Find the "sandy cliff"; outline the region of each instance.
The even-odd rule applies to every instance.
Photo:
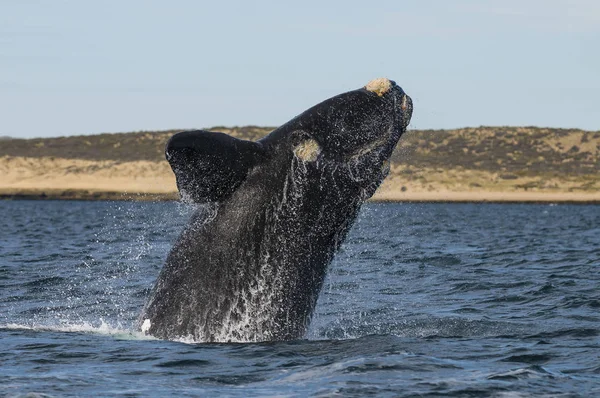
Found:
[[[410,131],[405,135],[393,156],[390,175],[375,196],[377,200],[437,201],[600,201],[600,132],[534,128],[483,127],[470,129],[427,131]],[[7,198],[30,197],[35,198],[128,199],[149,200],[178,198],[174,176],[163,156],[164,143],[175,131],[166,131],[24,140],[0,140],[0,196]],[[250,126],[241,128],[214,128],[241,138],[258,139],[271,129]]]

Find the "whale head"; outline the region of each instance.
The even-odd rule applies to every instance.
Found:
[[[246,179],[250,171],[257,168],[272,170],[274,174],[286,168],[285,163],[299,161],[314,174],[325,173],[335,170],[340,177],[345,169],[351,181],[370,187],[363,193],[363,199],[370,197],[387,174],[388,161],[396,144],[410,122],[413,107],[411,98],[392,80],[382,78],[373,80],[363,87],[328,99],[305,111],[257,142],[244,141],[221,133],[202,131],[186,131],[174,135],[167,144],[166,157],[175,172],[180,193],[193,202],[219,202],[231,195]]]
[[[371,80],[365,87],[333,97],[311,108],[280,128],[287,133],[291,131],[292,139],[297,141],[312,140],[319,144],[323,158],[342,160],[376,149],[381,150],[384,156],[389,154],[408,125],[412,114],[412,101],[395,82],[384,78]]]
[[[406,130],[411,118],[413,106],[411,98],[394,81],[384,78],[373,80],[362,88],[333,97],[309,109],[276,130],[262,140],[261,144],[276,151],[286,151],[310,170],[320,170],[324,172],[335,170],[339,180],[345,181],[347,189],[351,185],[360,186],[364,189],[362,199],[370,197],[389,171],[389,159],[400,137]],[[349,178],[343,178],[344,170]]]

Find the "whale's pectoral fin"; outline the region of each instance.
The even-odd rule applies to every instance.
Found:
[[[187,131],[176,134],[166,144],[165,154],[175,174],[178,188],[183,199],[187,199],[199,203],[220,201],[230,195],[245,179],[249,169],[257,163],[262,155],[261,145],[256,142],[241,140],[222,133],[196,130],[198,131]]]

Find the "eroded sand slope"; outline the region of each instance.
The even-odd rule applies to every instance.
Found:
[[[452,130],[409,131],[405,134],[393,156],[390,175],[373,198],[378,200],[471,201],[600,201],[600,132],[526,127],[481,127]],[[177,199],[175,178],[163,154],[164,143],[176,131],[163,131],[25,140],[0,140],[0,195],[4,197],[27,197],[143,199]],[[240,128],[214,128],[240,138],[256,140],[269,132],[270,128],[249,126]]]

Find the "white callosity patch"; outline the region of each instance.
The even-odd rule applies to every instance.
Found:
[[[409,105],[409,101],[407,96],[405,94],[402,99],[401,106],[401,108],[403,111],[407,109]]]
[[[297,145],[294,149],[294,154],[301,160],[307,162],[312,162],[316,160],[318,156],[321,152],[321,149],[318,143],[313,139],[309,139],[304,141]]]
[[[365,87],[366,90],[375,93],[379,96],[383,96],[386,93],[392,88],[392,84],[390,80],[386,78],[378,78],[370,81]]]

